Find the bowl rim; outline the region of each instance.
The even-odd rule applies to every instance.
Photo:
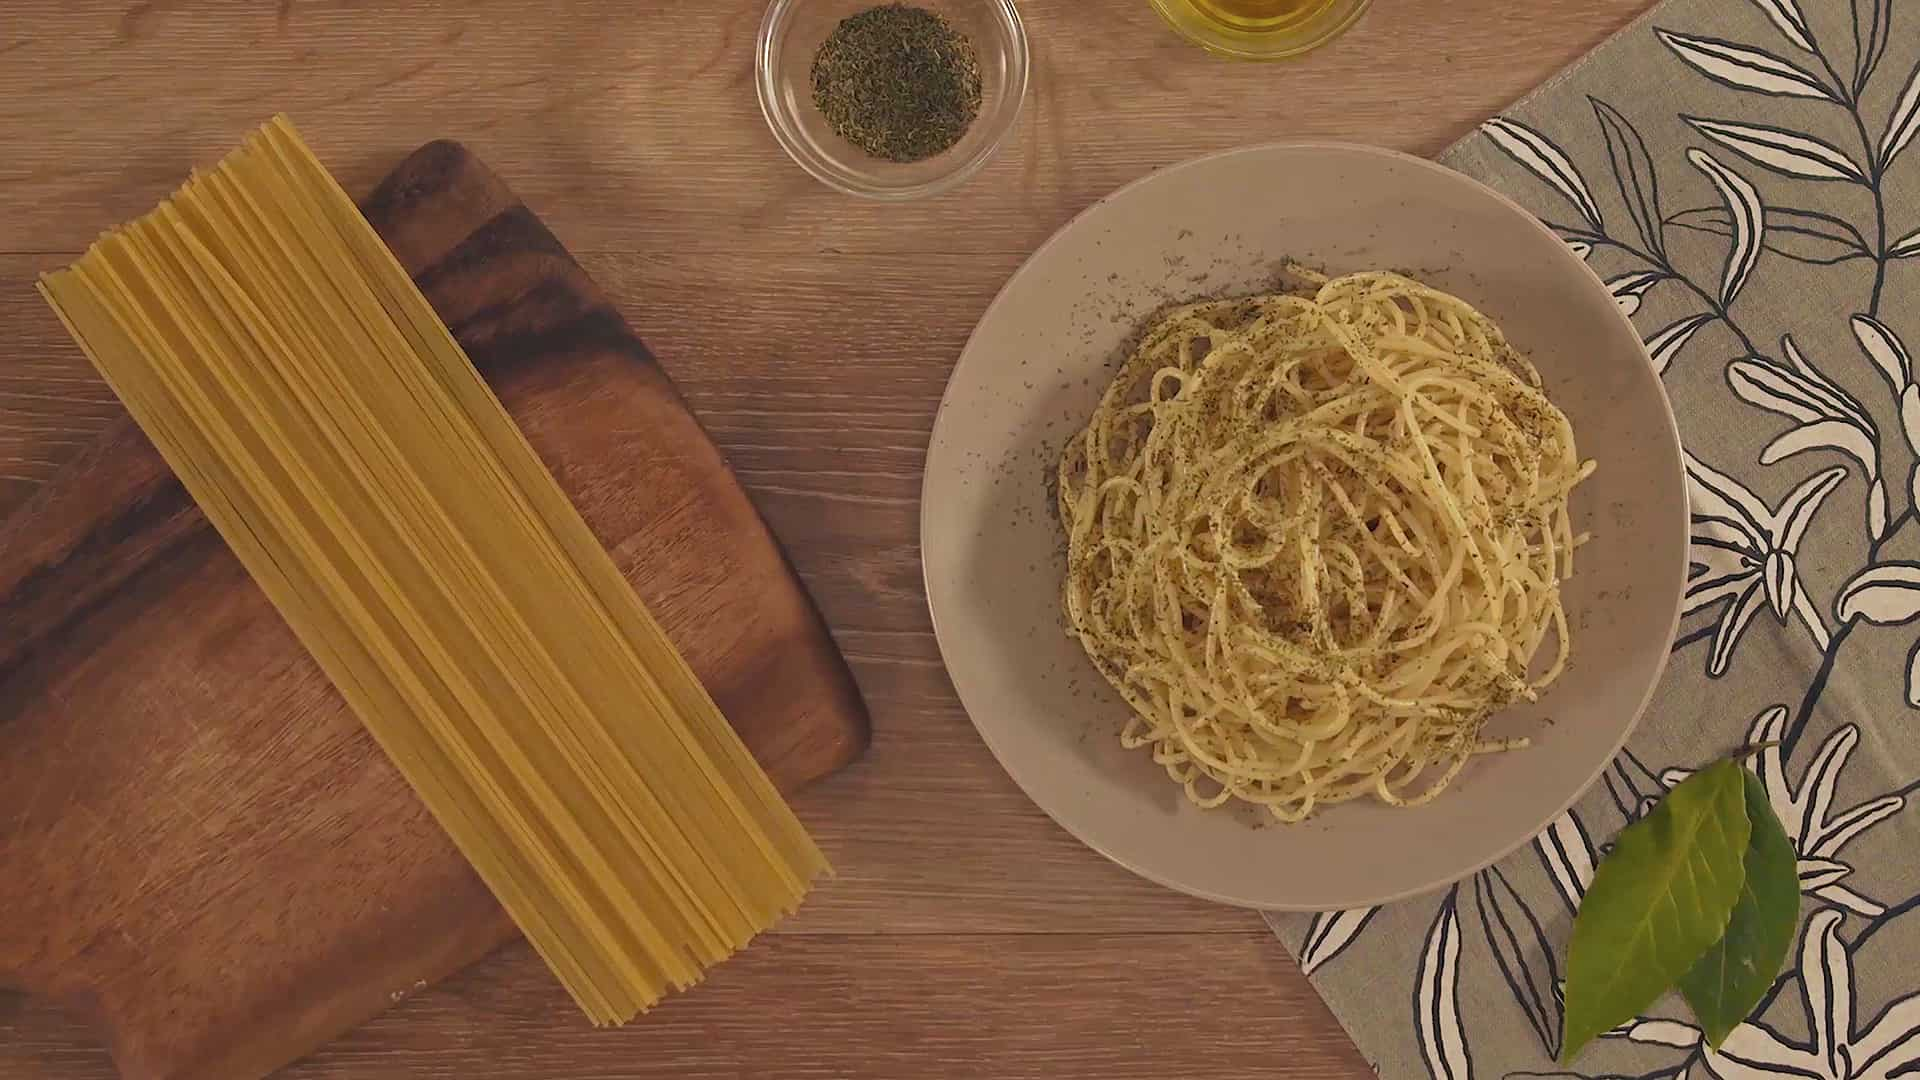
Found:
[[[880,187],[852,181],[829,168],[811,154],[793,130],[788,113],[775,105],[779,98],[775,82],[774,42],[800,7],[811,0],[772,0],[762,18],[755,44],[755,88],[762,115],[770,131],[792,161],[823,184],[850,195],[882,202],[902,202],[937,194],[957,186],[979,172],[1009,141],[1024,111],[1031,70],[1031,48],[1025,26],[1014,0],[978,0],[1000,19],[1010,38],[1009,63],[1012,71],[1011,104],[996,111],[993,121],[999,128],[971,154],[957,161],[951,168],[921,183],[900,187]]]
[[[943,633],[927,551],[930,487],[934,483],[936,454],[952,437],[949,405],[965,358],[993,315],[1038,264],[1042,254],[1105,205],[1173,173],[1229,157],[1280,152],[1325,152],[1377,157],[1458,180],[1524,219],[1528,227],[1552,240],[1577,265],[1591,287],[1604,295],[1607,287],[1598,273],[1533,212],[1480,180],[1429,159],[1378,146],[1332,140],[1276,140],[1215,151],[1147,172],[1087,205],[1042,242],[1011,275],[980,316],[945,383],[930,435],[922,473],[919,537],[922,586],[936,643],[946,664],[951,631]],[[1129,871],[1162,886],[1212,902],[1264,911],[1309,913],[1388,904],[1436,892],[1500,862],[1522,849],[1584,798],[1638,730],[1671,663],[1671,648],[1662,648],[1632,714],[1604,755],[1599,755],[1584,780],[1571,790],[1543,821],[1447,878],[1413,885],[1331,906],[1294,903],[1263,904],[1193,886],[1164,876],[1082,834],[1036,796],[986,728],[975,719],[959,681],[953,681],[955,693],[980,739],[1027,799],[1076,840]],[[1622,325],[1652,379],[1665,424],[1658,430],[1676,450],[1673,483],[1683,494],[1689,490],[1685,449],[1669,395],[1639,332],[1625,312],[1610,304],[1612,318]],[[1678,522],[1679,535],[1671,541],[1675,557],[1665,576],[1671,578],[1671,612],[1665,621],[1663,641],[1669,644],[1678,632],[1684,607],[1691,514],[1681,513]]]
[[[1171,8],[1171,0],[1149,0],[1153,8],[1171,30],[1190,43],[1218,56],[1237,60],[1258,62],[1296,59],[1330,43],[1351,28],[1370,8],[1375,0],[1347,0],[1349,6],[1338,14],[1334,22],[1323,28],[1313,38],[1272,51],[1260,51],[1236,46],[1224,39],[1213,39],[1201,35],[1179,21]]]

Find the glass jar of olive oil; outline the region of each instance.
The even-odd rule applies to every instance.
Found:
[[[1243,59],[1275,59],[1299,55],[1330,40],[1351,25],[1368,7],[1372,0],[1151,0],[1154,7],[1172,27],[1190,40],[1218,54]]]

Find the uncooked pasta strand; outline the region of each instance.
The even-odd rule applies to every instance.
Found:
[[[76,265],[43,278],[43,294],[272,602],[589,1017],[597,1023],[622,1022],[732,953],[796,905],[826,865],[802,827],[396,260],[284,119],[275,120],[145,218],[103,237]]]

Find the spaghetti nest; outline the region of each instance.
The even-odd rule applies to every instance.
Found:
[[[1573,571],[1568,494],[1593,468],[1578,458],[1567,417],[1543,395],[1537,374],[1488,319],[1460,299],[1395,274],[1365,273],[1333,279],[1298,271],[1304,291],[1198,303],[1172,310],[1153,324],[1059,464],[1058,508],[1069,539],[1064,605],[1071,631],[1133,710],[1121,741],[1151,753],[1195,803],[1212,808],[1237,797],[1296,822],[1320,806],[1372,795],[1395,806],[1425,803],[1446,788],[1473,754],[1517,746],[1482,737],[1489,716],[1510,702],[1532,699],[1565,668],[1570,640],[1558,584]],[[1536,651],[1551,632],[1558,652],[1537,676],[1529,675]]]

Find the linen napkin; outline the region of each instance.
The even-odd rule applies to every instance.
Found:
[[[1634,740],[1578,806],[1515,856],[1441,893],[1383,908],[1269,919],[1378,1073],[1395,1078],[1587,1077],[1860,1080],[1920,1077],[1920,712],[1920,369],[1920,148],[1920,5],[1908,0],[1670,0],[1442,156],[1442,162],[1507,193],[1551,225],[1594,268],[1641,331],[1674,405],[1687,453],[1693,521],[1685,615],[1668,670]],[[1575,907],[1612,837],[1690,769],[1748,743],[1778,741],[1753,762],[1797,850],[1804,920],[1786,969],[1759,1013],[1713,1052],[1675,1000],[1591,1045],[1569,1069],[1558,1066],[1566,944]]]

